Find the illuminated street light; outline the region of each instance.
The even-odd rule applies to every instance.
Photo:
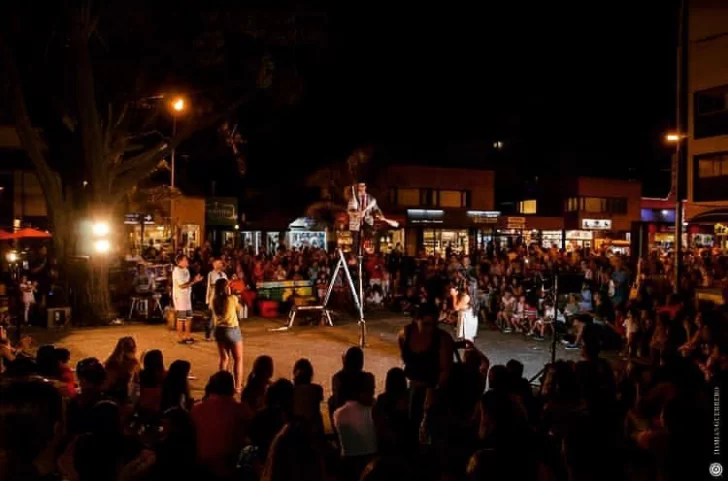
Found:
[[[6,260],[11,264],[17,262],[18,258],[18,256],[16,252],[15,251],[11,251],[6,254]]]
[[[109,252],[111,246],[109,240],[107,239],[98,239],[94,244],[94,248],[96,252],[101,254],[105,254]]]
[[[177,112],[183,112],[186,108],[186,104],[185,99],[181,97],[177,97],[172,101],[171,105],[173,110]]]
[[[667,134],[666,134],[665,138],[667,142],[671,143],[675,143],[685,138],[685,135],[678,133],[672,132]]]
[[[110,228],[108,224],[104,222],[98,222],[93,225],[93,232],[94,236],[101,237],[108,235],[110,231]]]

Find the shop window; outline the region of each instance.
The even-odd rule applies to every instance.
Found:
[[[628,210],[627,199],[625,198],[607,198],[606,201],[607,208],[607,212],[615,214],[626,214]]]
[[[519,202],[519,214],[536,214],[537,210],[537,200],[527,200]]]
[[[728,198],[725,187],[726,179],[728,176],[728,152],[721,152],[695,157],[694,164],[694,169],[697,173],[693,180],[693,200],[700,202],[703,201],[721,201]]]
[[[602,198],[590,197],[586,197],[582,199],[583,205],[583,211],[588,212],[606,212],[606,199]]]
[[[397,190],[397,204],[403,206],[420,206],[420,189],[412,188],[401,188]]]
[[[577,212],[579,209],[579,198],[577,197],[570,197],[572,198],[567,199],[566,206],[566,211],[569,212]]]
[[[445,208],[458,208],[465,207],[464,197],[462,191],[446,190],[440,190],[439,193],[439,206]]]
[[[728,85],[721,86],[697,92],[694,95],[694,138],[700,138],[711,137],[721,135],[728,134]]]
[[[702,156],[697,159],[698,165],[698,178],[711,178],[715,177],[728,176],[728,154],[711,154],[707,156]]]

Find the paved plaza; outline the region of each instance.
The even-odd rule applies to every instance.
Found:
[[[284,325],[284,319],[270,319],[252,318],[242,322],[244,341],[244,373],[249,372],[255,358],[263,353],[272,356],[275,362],[275,376],[291,378],[293,365],[298,358],[310,358],[315,370],[315,380],[329,393],[331,376],[341,368],[341,355],[348,348],[358,343],[358,328],[355,322],[340,322],[334,327],[302,326],[283,332],[273,332],[269,330]],[[160,325],[132,324],[131,325],[78,328],[61,331],[45,330],[33,332],[32,336],[39,344],[52,343],[69,349],[72,354],[72,365],[80,359],[92,356],[104,360],[112,350],[119,336],[134,335],[141,352],[152,349],[162,349],[167,365],[178,358],[192,362],[192,374],[196,379],[191,381],[195,397],[199,397],[209,376],[217,370],[217,348],[214,342],[199,341],[191,345],[178,345],[175,333]],[[523,361],[528,378],[537,373],[550,358],[550,343],[546,341],[539,342],[514,334],[505,334],[490,330],[481,330],[475,344],[490,358],[492,364],[502,364],[513,358]],[[378,392],[383,389],[386,373],[390,368],[402,365],[395,339],[399,330],[411,320],[394,314],[384,316],[380,315],[368,322],[368,335],[365,353],[365,368],[375,374]],[[562,346],[557,346],[557,358],[578,359],[579,351],[564,351]],[[197,339],[202,339],[202,333],[195,333]]]

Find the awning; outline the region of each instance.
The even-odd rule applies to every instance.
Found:
[[[704,212],[696,215],[691,218],[688,222],[692,224],[711,225],[718,223],[728,223],[728,208],[723,208],[721,209],[716,209]]]

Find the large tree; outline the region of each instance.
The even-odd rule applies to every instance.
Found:
[[[69,274],[71,261],[79,255],[77,243],[79,219],[112,219],[121,200],[166,159],[173,150],[199,129],[218,125],[226,115],[240,115],[240,109],[262,98],[284,98],[283,104],[291,104],[301,92],[300,76],[286,51],[309,42],[304,33],[314,17],[299,12],[228,10],[181,11],[139,2],[110,1],[99,5],[89,1],[45,2],[28,2],[0,12],[6,18],[0,38],[7,104],[14,117],[17,133],[44,190],[53,231],[54,246],[63,274]],[[76,280],[88,315],[107,320],[110,311],[107,258],[92,255],[85,275]],[[168,99],[175,93],[194,95],[195,107],[172,138],[165,117]]]

